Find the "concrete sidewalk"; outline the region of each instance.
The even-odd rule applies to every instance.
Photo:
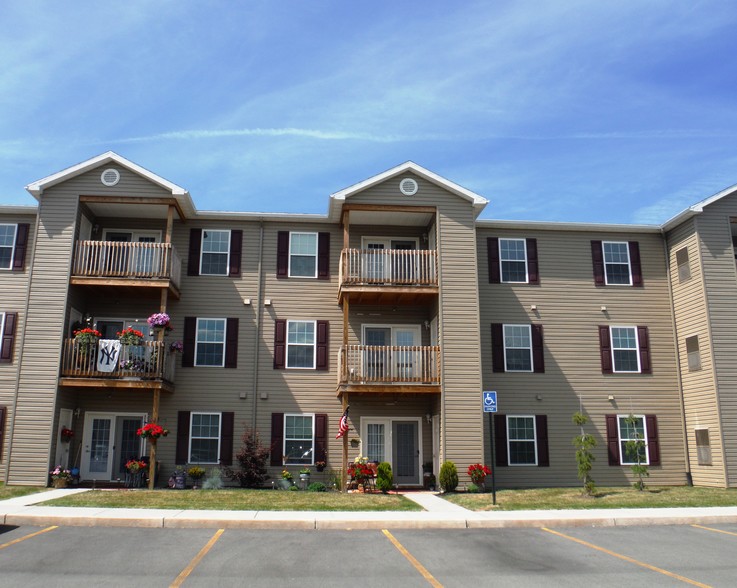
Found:
[[[163,528],[238,528],[261,529],[395,529],[450,528],[458,529],[563,526],[610,526],[737,523],[737,507],[715,507],[693,508],[505,511],[474,512],[453,504],[429,492],[410,492],[404,495],[426,509],[421,512],[385,512],[247,511],[136,509],[64,507],[43,506],[43,502],[67,495],[87,491],[83,489],[50,490],[51,491],[0,501],[0,524],[10,525],[113,526]]]

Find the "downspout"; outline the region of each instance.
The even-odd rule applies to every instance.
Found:
[[[682,418],[683,436],[683,442],[685,459],[687,484],[693,486],[688,443],[688,432],[686,421],[684,394],[681,372],[681,360],[676,322],[675,309],[675,304],[669,254],[666,235],[662,227],[661,232],[663,246],[669,295],[673,336],[677,365],[676,374],[679,392],[679,400]]]
[[[257,409],[258,395],[257,390],[258,386],[259,360],[260,334],[262,329],[263,315],[263,306],[262,301],[264,277],[262,271],[263,257],[264,224],[263,219],[260,222],[260,232],[258,262],[258,280],[257,297],[256,302],[258,306],[257,311],[256,331],[253,360],[254,372],[252,390],[253,395],[252,404],[252,428],[255,430],[257,422]]]
[[[33,244],[31,255],[27,257],[28,277],[26,297],[23,316],[23,327],[21,331],[20,339],[17,343],[19,347],[18,360],[16,372],[15,385],[12,407],[12,418],[9,425],[7,437],[8,437],[8,449],[3,477],[4,484],[8,485],[10,467],[14,436],[14,425],[16,419],[19,389],[20,376],[26,331],[25,326],[28,319],[28,311],[30,303],[30,295],[36,248],[38,240],[40,221],[40,202],[36,215]],[[15,327],[20,330],[20,323]]]

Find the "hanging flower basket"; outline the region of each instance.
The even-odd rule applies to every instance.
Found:
[[[154,441],[161,437],[166,437],[169,433],[168,429],[166,429],[155,423],[149,423],[140,428],[137,431],[137,435],[142,438],[150,439]]]
[[[159,331],[164,330],[165,334],[169,332],[174,329],[170,325],[171,317],[166,313],[155,313],[148,317],[147,322],[150,328],[155,331]]]
[[[60,433],[61,441],[66,443],[70,442],[74,435],[74,431],[66,427],[63,427]]]

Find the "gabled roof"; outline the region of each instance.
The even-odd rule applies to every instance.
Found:
[[[27,185],[25,190],[38,199],[44,190],[107,163],[115,163],[145,178],[155,184],[169,191],[175,196],[189,196],[187,190],[159,176],[112,151],[109,151]]]
[[[682,222],[694,216],[703,212],[705,207],[733,193],[737,192],[737,183],[689,207],[665,222],[662,226],[663,231],[670,230]]]
[[[422,178],[470,202],[474,208],[477,217],[489,201],[481,196],[411,161],[408,161],[369,178],[330,195],[330,205],[331,213],[333,212],[334,204],[338,204],[354,195],[385,181],[409,171]]]

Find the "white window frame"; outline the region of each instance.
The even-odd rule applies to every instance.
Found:
[[[499,261],[500,281],[503,283],[529,283],[529,269],[528,262],[527,243],[526,239],[520,238],[499,238]],[[508,280],[504,278],[504,262],[518,262],[521,260],[513,259],[504,259],[502,255],[502,241],[510,241],[521,242],[523,245],[525,272],[525,280]]]
[[[633,282],[632,273],[632,268],[629,247],[629,242],[625,241],[602,241],[602,256],[604,268],[604,277],[606,285],[617,286],[632,286]],[[627,264],[629,279],[627,283],[609,283],[607,268],[608,265],[623,265],[621,262],[607,261],[606,244],[615,245],[624,245],[627,257]]]
[[[319,239],[319,232],[303,231],[290,231],[289,235],[288,256],[288,277],[311,279],[317,278],[318,272],[318,261]],[[292,244],[292,235],[315,235],[315,249],[314,251],[315,267],[314,275],[310,276],[297,276],[292,274],[292,256],[293,256],[291,248]],[[309,254],[297,254],[302,257],[307,257]]]
[[[620,458],[620,465],[635,465],[635,462],[629,462],[625,461],[625,454],[623,442],[630,441],[635,441],[635,439],[624,439],[622,436],[621,425],[623,420],[629,418],[630,415],[619,415],[618,413],[617,418],[618,439]],[[645,445],[645,460],[642,465],[650,465],[647,425],[645,415],[635,414],[637,415],[631,415],[642,421],[643,431],[643,441]]]
[[[507,462],[510,467],[536,467],[538,464],[538,451],[537,428],[535,415],[506,415],[507,449]],[[534,444],[534,453],[535,459],[534,463],[512,463],[511,450],[511,441],[518,442],[524,442],[528,443],[532,441]],[[532,419],[533,439],[511,439],[509,421],[510,418],[521,419]]]
[[[285,367],[287,369],[304,370],[312,370],[316,369],[317,333],[317,320],[287,320],[286,330]],[[295,343],[290,343],[289,339],[290,327],[292,323],[308,323],[313,325],[313,344]],[[290,356],[289,352],[290,346],[295,346],[306,347],[311,346],[313,349],[313,358],[312,365],[307,367],[301,366],[290,366],[289,363]]]
[[[0,311],[0,353],[2,350],[2,339],[4,332],[5,314],[7,314],[3,311]]]
[[[15,249],[17,242],[18,224],[2,223],[0,227],[14,227],[13,238],[12,245],[9,246],[5,245],[0,246],[3,248],[10,248],[10,252],[9,263],[8,267],[0,267],[0,271],[12,271],[13,267],[13,262],[15,255]]]
[[[292,465],[296,466],[300,465],[304,466],[309,465],[314,465],[315,451],[315,445],[316,441],[315,436],[315,413],[285,413],[283,423],[283,437],[282,454],[286,459],[283,460],[285,465]],[[303,461],[297,462],[290,462],[288,457],[286,448],[287,440],[287,417],[311,417],[312,425],[311,429],[312,433],[311,439],[312,445],[310,459],[309,463]],[[306,441],[306,438],[293,438],[289,441]]]
[[[531,325],[517,324],[502,324],[502,334],[504,354],[504,362],[505,372],[518,373],[530,373],[534,371],[534,361],[532,345],[532,338]],[[513,350],[526,349],[523,347],[507,347],[506,342],[506,327],[523,327],[527,329],[529,341],[530,370],[512,369],[508,368],[507,355],[507,349],[515,349]]]
[[[232,237],[231,230],[227,229],[202,229],[202,236],[200,248],[200,253],[199,274],[202,276],[229,276],[230,260],[231,239]],[[226,253],[222,252],[205,251],[205,233],[209,231],[212,233],[228,233],[228,245]],[[226,255],[225,273],[205,273],[202,268],[203,264],[203,255],[206,253],[211,254],[222,255]]]
[[[222,426],[222,412],[206,412],[192,411],[190,414],[189,439],[188,463],[209,464],[219,464],[221,452]],[[217,456],[214,462],[201,460],[193,461],[192,458],[192,443],[193,439],[202,439],[211,440],[216,438],[214,437],[201,437],[203,436],[194,437],[192,433],[194,419],[195,415],[202,416],[218,416]]]
[[[195,333],[195,349],[194,366],[199,367],[211,367],[215,368],[220,367],[224,367],[225,363],[227,335],[227,318],[217,317],[197,317]],[[199,326],[200,322],[205,320],[216,321],[222,321],[224,326],[223,330],[222,353],[222,357],[220,365],[216,365],[198,364],[198,347],[200,343],[199,338]],[[204,341],[201,343],[214,343]]]
[[[626,326],[615,325],[609,326],[609,332],[611,352],[612,369],[613,373],[641,373],[642,369],[641,363],[639,343],[638,330],[636,326],[624,325]],[[634,349],[637,361],[637,370],[618,370],[617,367],[615,357],[615,351],[632,351],[633,349],[629,347],[619,347],[615,348],[613,334],[613,329],[631,329],[634,333],[635,348]]]

